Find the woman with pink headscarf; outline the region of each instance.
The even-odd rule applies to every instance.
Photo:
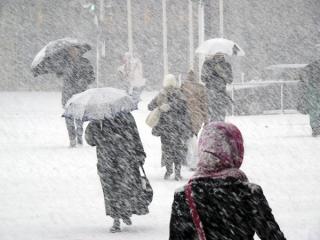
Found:
[[[199,158],[197,170],[194,176],[190,179],[188,184],[175,193],[170,224],[170,240],[186,240],[190,239],[209,240],[220,240],[224,239],[233,240],[253,240],[255,232],[262,240],[286,240],[274,218],[271,210],[260,186],[249,182],[244,172],[239,169],[243,160],[244,152],[243,139],[241,133],[237,127],[229,123],[219,122],[212,122],[205,127],[201,134],[199,142]]]

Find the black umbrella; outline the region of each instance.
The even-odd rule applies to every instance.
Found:
[[[49,42],[45,47],[43,47],[35,57],[31,65],[31,69],[35,77],[42,74],[55,73],[61,70],[62,65],[65,58],[69,53],[71,49],[74,49],[78,55],[82,55],[91,49],[91,47],[88,43],[82,42],[76,39],[68,38],[59,39],[54,41]]]

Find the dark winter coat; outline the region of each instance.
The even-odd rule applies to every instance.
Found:
[[[192,136],[191,121],[187,106],[187,104],[184,96],[179,88],[171,87],[166,87],[152,100],[148,106],[148,109],[151,111],[165,103],[169,105],[170,109],[166,112],[161,112],[160,118],[158,123],[152,130],[153,135],[161,137],[162,151],[162,157],[161,166],[164,166],[173,162],[180,163],[184,163],[186,155],[187,150],[186,145],[187,140]]]
[[[175,143],[179,144],[179,139],[183,141],[187,140],[192,134],[191,129],[191,122],[190,117],[187,106],[187,103],[184,96],[179,88],[169,87],[161,91],[160,94],[153,99],[148,106],[148,109],[151,111],[157,107],[159,107],[159,99],[165,99],[160,102],[168,104],[170,108],[167,112],[162,112],[160,118],[159,122],[156,127],[153,128],[154,135],[160,136],[166,140],[171,143]]]
[[[148,209],[141,197],[142,186],[140,177],[139,166],[144,164],[145,157],[146,157],[134,118],[130,113],[120,113],[113,119],[108,119],[101,121],[90,122],[86,130],[85,138],[88,144],[96,147],[98,162],[97,166],[104,193],[106,214],[114,218],[130,217],[133,214],[146,214]]]
[[[69,69],[67,69],[66,73],[63,74],[63,78],[62,99],[62,104],[64,107],[66,103],[73,95],[84,91],[87,90],[89,84],[93,83],[95,79],[93,67],[90,63],[89,60],[83,57],[80,57],[77,62],[71,63]]]
[[[192,186],[193,196],[207,240],[253,240],[255,232],[259,236],[261,240],[286,240],[274,218],[271,210],[260,186],[238,180],[231,177],[224,179],[201,178],[192,180]],[[184,188],[175,193],[170,224],[170,240],[188,240],[199,239],[193,222],[188,205],[186,201]]]
[[[159,122],[156,127],[153,128],[153,134],[162,138],[169,144],[180,144],[179,140],[180,141],[185,141],[192,135],[191,128],[191,122],[190,117],[187,106],[187,103],[184,96],[179,88],[169,87],[161,91],[160,94],[153,99],[148,106],[148,109],[151,111],[157,107],[159,107],[159,102],[168,104],[170,108],[167,112],[163,112],[161,113]]]
[[[202,68],[201,75],[201,80],[205,85],[208,90],[208,98],[209,118],[214,121],[223,121],[226,114],[226,110],[228,106],[232,103],[231,99],[228,95],[226,89],[226,84],[231,84],[233,80],[232,71],[231,65],[227,62],[225,60],[224,56],[217,55],[212,58],[207,59],[204,63]]]
[[[226,84],[231,84],[233,80],[232,71],[232,69],[230,63],[226,62],[224,56],[221,56],[217,55],[212,58],[206,59],[202,67],[201,78],[201,80],[209,90],[210,89],[217,91],[217,92],[222,91],[226,91]]]
[[[299,90],[298,105],[298,109],[301,113],[305,114],[316,115],[320,115],[320,60],[317,60],[306,66],[303,70],[300,75],[300,80],[298,86]]]

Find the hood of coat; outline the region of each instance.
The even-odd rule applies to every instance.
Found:
[[[243,140],[242,135],[239,129],[234,125],[230,123],[220,122],[211,122],[204,128],[201,134],[199,141],[199,157],[198,168],[207,170],[217,172],[232,168],[239,169],[243,161],[244,151]]]
[[[178,83],[175,76],[172,74],[167,74],[164,78],[163,82],[163,86],[164,88],[175,87],[173,88],[178,87]]]
[[[197,82],[197,79],[195,74],[191,69],[188,73],[187,78],[186,76],[186,81],[189,82]]]
[[[219,63],[223,63],[226,62],[225,56],[222,54],[217,54],[213,56],[212,56],[207,59],[207,61],[209,61],[215,64]]]

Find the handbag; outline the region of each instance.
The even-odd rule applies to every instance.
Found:
[[[195,169],[197,164],[198,152],[198,143],[197,138],[194,134],[194,136],[190,138],[189,139],[187,142],[188,150],[186,159],[187,165],[188,166],[192,169]]]
[[[140,168],[141,167],[143,174],[143,176],[141,176],[142,191],[142,195],[141,197],[144,202],[144,204],[148,205],[152,202],[153,198],[153,190],[149,181],[145,173],[143,166],[141,164]]]
[[[146,119],[146,123],[149,127],[153,128],[158,124],[160,117],[161,112],[159,107],[156,107],[155,109],[150,112]]]

